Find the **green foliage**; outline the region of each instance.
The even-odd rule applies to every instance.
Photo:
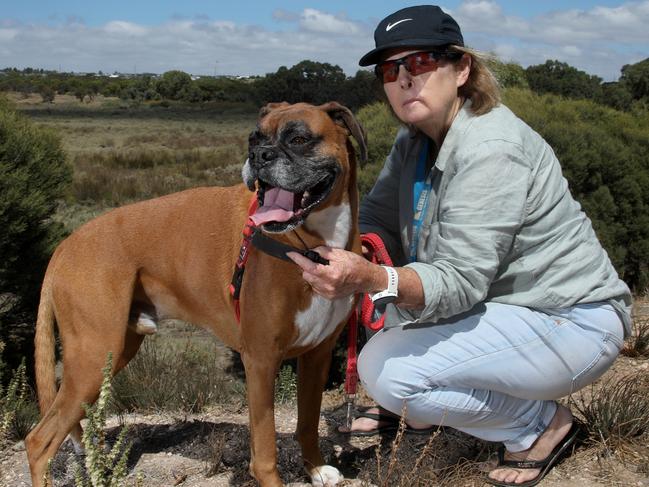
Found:
[[[596,97],[596,101],[601,104],[606,105],[615,109],[623,111],[627,111],[631,109],[633,100],[632,95],[624,84],[619,82],[613,82],[609,83],[602,83],[600,95]]]
[[[649,102],[649,58],[635,64],[622,66],[620,82],[625,85],[634,100],[641,100],[643,99]]]
[[[294,371],[290,365],[284,365],[280,370],[275,382],[275,401],[284,404],[295,402],[297,395],[297,377]]]
[[[551,93],[570,98],[582,99],[580,98],[593,99],[598,97],[601,89],[600,85],[601,81],[599,77],[590,75],[567,64],[554,60],[549,60],[541,65],[529,66],[525,71],[529,86],[535,93]]]
[[[649,161],[646,156],[649,151],[649,118],[646,112],[638,115],[616,111],[585,100],[564,100],[552,95],[539,96],[524,90],[512,89],[505,92],[505,103],[519,116],[543,136],[554,150],[560,161],[574,197],[580,202],[593,223],[594,229],[622,278],[635,289],[643,291],[649,283]]]
[[[528,84],[525,68],[514,62],[505,63],[493,58],[488,60],[487,64],[490,69],[498,81],[502,88],[510,87],[527,88]]]
[[[127,463],[131,446],[126,440],[128,429],[123,427],[112,447],[108,449],[105,432],[107,409],[111,399],[111,385],[112,354],[109,354],[107,363],[103,370],[103,379],[99,396],[95,404],[91,406],[84,404],[86,416],[88,420],[83,432],[82,441],[85,452],[85,459],[84,466],[78,465],[75,481],[75,487],[119,487],[124,485],[128,472]]]
[[[367,193],[373,185],[393,144],[400,125],[400,123],[386,103],[380,102],[376,102],[362,108],[357,114],[357,118],[366,131],[368,140],[368,161],[359,173],[358,178],[359,190],[362,196]]]
[[[18,115],[4,102],[0,99],[0,229],[0,302],[0,339],[12,344],[12,356],[6,357],[11,366],[15,367],[19,361],[18,357],[30,354],[31,337],[16,330],[30,329],[22,324],[32,322],[40,285],[46,264],[53,247],[62,238],[62,226],[51,221],[50,217],[56,209],[57,201],[63,198],[71,179],[71,171],[61,147],[59,138],[50,131],[36,126],[25,118]]]
[[[164,98],[174,100],[181,100],[198,101],[196,100],[189,100],[189,98],[194,96],[195,92],[190,75],[182,71],[174,70],[164,73],[156,84],[156,91]]]
[[[304,60],[290,68],[283,66],[274,73],[270,73],[254,83],[256,100],[261,105],[271,102],[277,102],[286,101],[290,103],[305,102],[317,105],[331,101],[338,101],[353,110],[359,107],[376,100],[380,89],[371,73],[363,71],[359,71],[354,78],[347,78],[340,66]]]
[[[33,399],[33,396],[27,382],[25,361],[24,358],[20,365],[14,372],[6,389],[0,383],[0,447],[6,442],[24,439],[35,423],[39,416],[37,405]]]
[[[54,100],[56,92],[48,85],[44,85],[39,88],[39,93],[41,96],[43,103],[52,103]]]

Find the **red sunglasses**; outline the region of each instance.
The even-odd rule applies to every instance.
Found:
[[[379,80],[385,83],[393,82],[397,80],[400,66],[403,65],[406,70],[413,76],[436,70],[439,65],[439,60],[446,59],[453,61],[459,60],[462,56],[462,52],[438,51],[429,51],[427,52],[415,52],[395,60],[384,61],[375,65],[375,73]]]

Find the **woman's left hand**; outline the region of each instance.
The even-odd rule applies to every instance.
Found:
[[[386,275],[379,266],[373,264],[357,254],[342,249],[320,246],[313,249],[324,258],[329,260],[329,265],[318,264],[295,252],[287,253],[288,257],[301,267],[304,279],[313,289],[319,295],[331,300],[348,296],[357,293],[371,292],[377,289],[382,289],[387,281]]]

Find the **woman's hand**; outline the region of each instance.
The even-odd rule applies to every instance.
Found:
[[[318,294],[330,300],[348,296],[357,293],[373,292],[385,288],[387,284],[387,276],[385,272],[380,266],[373,264],[357,254],[341,249],[322,246],[313,249],[329,261],[329,265],[318,264],[295,252],[290,252],[286,255],[303,270],[303,278],[313,289]]]

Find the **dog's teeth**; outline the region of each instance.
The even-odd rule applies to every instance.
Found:
[[[301,202],[301,206],[304,207],[305,207],[310,195],[311,194],[307,191],[305,191],[302,198]]]

